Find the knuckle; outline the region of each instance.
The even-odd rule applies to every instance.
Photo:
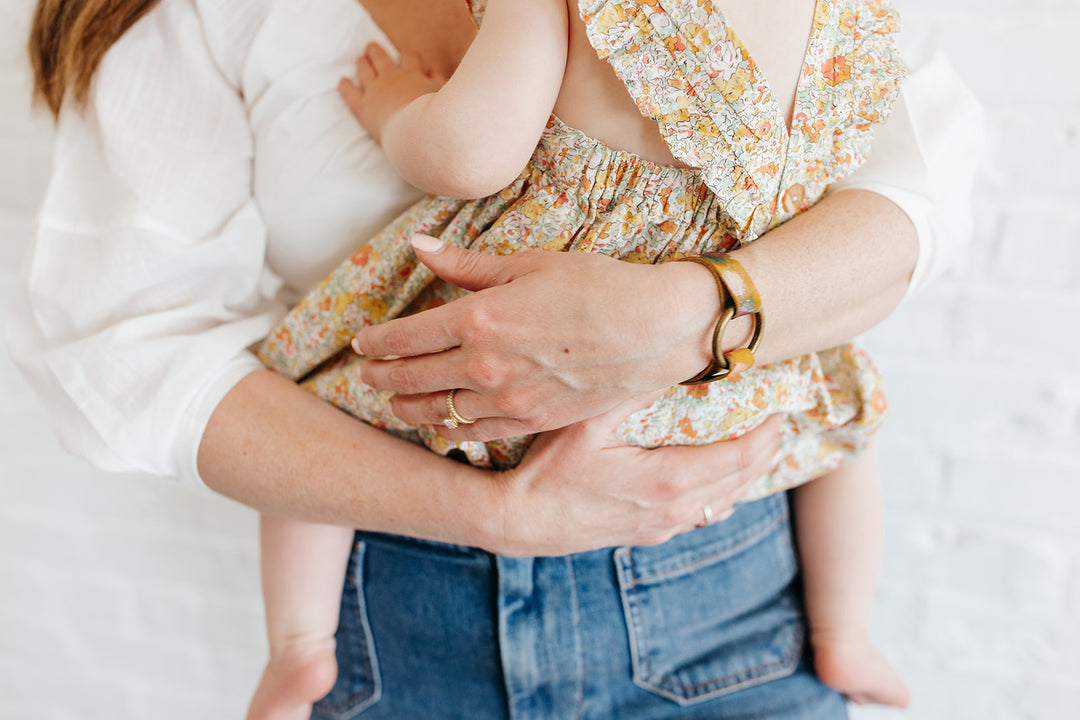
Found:
[[[664,476],[663,484],[666,493],[665,498],[670,503],[685,497],[686,493],[691,490],[696,486],[693,476],[688,473],[669,473]]]
[[[538,411],[530,414],[526,419],[531,432],[541,432],[555,427],[554,416],[550,411]]]
[[[415,375],[409,369],[405,363],[393,363],[387,375],[387,378],[391,389],[395,392],[405,394],[415,394],[417,386]]]
[[[383,340],[388,351],[387,355],[404,355],[408,353],[410,337],[402,330],[391,327],[387,327]]]
[[[456,255],[455,264],[458,269],[468,274],[477,271],[481,269],[481,262],[484,257],[481,253],[475,252],[460,252]]]
[[[495,322],[490,310],[486,309],[483,305],[474,303],[459,318],[455,334],[465,345],[478,345],[484,343],[494,336]]]
[[[682,523],[683,514],[669,507],[661,513],[659,522],[662,530],[657,530],[658,533],[665,534],[673,531],[671,529]]]
[[[492,391],[499,389],[504,385],[506,376],[505,367],[499,361],[489,358],[478,358],[467,364],[466,377],[473,386],[481,390]]]
[[[427,417],[440,421],[448,415],[446,400],[446,393],[434,393],[428,395],[424,403]]]
[[[529,408],[529,404],[526,399],[521,393],[512,391],[501,394],[494,399],[494,403],[497,410],[498,414],[503,416],[522,419],[527,415]]]
[[[669,503],[675,500],[682,494],[684,489],[681,482],[671,475],[665,475],[654,481],[654,495],[659,502]],[[668,511],[673,513],[673,510]]]

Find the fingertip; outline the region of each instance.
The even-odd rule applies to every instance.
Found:
[[[373,42],[368,44],[366,49],[366,53],[373,63],[379,66],[384,66],[393,62],[388,52],[378,42]]]
[[[420,234],[416,234],[409,240],[414,249],[431,254],[438,253],[445,249],[446,244],[439,239],[428,235]]]
[[[356,83],[351,80],[346,78],[342,78],[338,85],[338,93],[350,108],[355,108],[361,103],[363,95],[361,88]]]

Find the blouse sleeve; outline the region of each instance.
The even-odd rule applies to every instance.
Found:
[[[890,199],[910,217],[918,232],[919,256],[909,284],[908,294],[915,292],[957,260],[971,236],[973,227],[972,206],[973,184],[984,140],[984,121],[981,106],[944,57],[938,54],[913,72],[903,83],[898,101],[888,122],[877,129],[868,161],[851,176],[833,185],[830,192],[846,189],[862,189],[874,191]]]
[[[252,139],[235,73],[221,66],[207,44],[208,33],[193,2],[166,2],[139,21],[105,56],[85,109],[65,108],[58,126],[53,173],[42,210],[36,240],[24,262],[11,305],[7,339],[11,355],[47,409],[53,427],[67,448],[104,469],[142,471],[199,483],[195,457],[207,420],[224,394],[244,375],[261,366],[246,348],[263,337],[284,309],[264,297],[266,232],[252,199]]]

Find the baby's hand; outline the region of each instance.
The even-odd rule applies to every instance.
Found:
[[[354,115],[377,143],[381,141],[382,132],[391,116],[418,97],[438,91],[447,80],[442,77],[427,73],[422,67],[419,56],[413,53],[403,52],[398,65],[379,44],[371,43],[357,62],[357,82],[343,77],[339,83],[339,92]]]

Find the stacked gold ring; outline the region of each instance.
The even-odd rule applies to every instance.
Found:
[[[460,425],[468,425],[477,422],[477,418],[467,418],[459,414],[456,409],[453,400],[455,394],[458,389],[451,389],[448,393],[445,401],[448,417],[443,420],[443,424],[450,429],[455,429]]]

